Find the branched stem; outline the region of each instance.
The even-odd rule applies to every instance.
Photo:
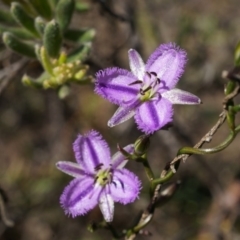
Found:
[[[157,202],[162,184],[170,180],[176,172],[180,164],[181,160],[185,162],[187,158],[193,154],[210,154],[218,152],[224,149],[233,141],[237,134],[240,130],[240,124],[235,128],[235,117],[236,113],[240,110],[240,106],[234,106],[233,98],[239,93],[240,89],[240,77],[237,71],[236,74],[235,69],[226,75],[227,78],[230,79],[225,89],[225,97],[223,101],[223,110],[219,117],[218,121],[216,123],[201,139],[194,147],[186,147],[182,148],[178,151],[177,155],[171,162],[166,165],[159,178],[152,180],[151,182],[153,189],[153,193],[148,206],[143,212],[137,224],[126,232],[125,239],[130,240],[134,239],[139,232],[152,220],[155,208],[156,208]],[[203,144],[211,142],[213,137],[220,127],[222,126],[226,119],[227,119],[230,130],[230,134],[222,143],[217,146],[213,148],[201,148]],[[153,177],[153,172],[149,173],[149,169],[151,169],[147,160],[143,163],[148,177],[152,175]]]

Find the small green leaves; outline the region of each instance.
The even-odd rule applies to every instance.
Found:
[[[22,26],[28,30],[30,32],[37,37],[39,36],[39,35],[36,30],[34,24],[34,20],[33,18],[29,16],[20,3],[16,2],[12,2],[11,7],[11,11],[12,15],[17,22]]]
[[[57,58],[59,56],[62,42],[62,35],[58,24],[55,20],[51,20],[46,26],[44,31],[43,42],[45,48],[49,56],[53,58]]]
[[[56,21],[57,21],[62,32],[64,32],[67,28],[71,20],[74,9],[75,1],[73,0],[59,0],[59,1],[56,8]]]
[[[17,38],[11,33],[7,32],[4,32],[3,35],[3,41],[7,47],[11,49],[11,50],[20,54],[31,58],[35,58],[36,57],[35,53],[34,46],[21,41]]]

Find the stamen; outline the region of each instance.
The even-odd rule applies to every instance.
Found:
[[[141,80],[137,80],[129,84],[129,86],[138,84],[142,84],[142,81]]]
[[[94,183],[95,185],[99,177],[97,175],[94,180]]]
[[[124,186],[123,182],[119,179],[119,181],[124,192]]]
[[[157,76],[158,75],[154,72],[150,72],[150,74],[155,76],[156,78]]]
[[[99,171],[103,165],[103,163],[101,163],[97,165],[94,169],[95,171]]]
[[[141,87],[140,92],[140,94],[143,95],[149,90],[153,88],[150,86],[147,87],[147,88],[143,90]]]
[[[156,96],[156,100],[160,100],[162,97],[160,93],[159,92],[155,92],[153,96],[154,99]]]
[[[117,186],[116,182],[112,181],[112,183],[113,183],[116,188]]]
[[[151,78],[151,74],[148,72],[145,73],[147,74],[149,78]]]

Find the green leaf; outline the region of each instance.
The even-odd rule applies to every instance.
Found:
[[[96,32],[94,29],[90,28],[91,29],[83,29],[79,30],[75,29],[69,29],[65,32],[64,37],[69,40],[75,42],[83,43],[92,41],[95,36]]]
[[[33,39],[33,35],[26,30],[27,29],[16,27],[12,27],[10,28],[6,26],[0,25],[0,34],[3,34],[3,32],[7,32],[7,31],[12,33],[13,34],[17,37],[22,39],[27,40]]]
[[[46,25],[43,38],[43,43],[46,50],[49,56],[53,58],[57,58],[59,56],[62,42],[62,36],[58,23],[54,20],[52,20]]]
[[[34,22],[35,26],[36,29],[41,36],[44,34],[44,30],[46,26],[46,23],[42,17],[36,17]]]
[[[33,45],[26,43],[21,41],[12,34],[13,33],[8,32],[4,32],[3,35],[3,41],[7,47],[11,49],[13,51],[22,55],[32,58],[36,58],[34,47]]]
[[[70,22],[74,11],[75,1],[73,0],[59,0],[59,1],[56,8],[56,20],[59,24],[61,31],[64,32],[67,28]]]
[[[39,37],[39,35],[35,28],[34,21],[34,19],[33,18],[29,16],[20,3],[16,2],[13,2],[11,5],[11,11],[12,15],[17,22],[22,26],[32,33],[34,35],[37,37]]]
[[[82,45],[73,51],[69,56],[67,62],[72,62],[78,60],[82,61],[86,60],[86,59],[88,56],[90,52],[91,46],[91,44],[89,43],[85,43],[87,44]]]
[[[49,0],[28,0],[38,14],[44,18],[50,20],[52,16],[52,12],[51,8],[49,4]]]
[[[0,9],[0,22],[4,23],[5,24],[14,24],[15,22],[15,21],[10,13],[6,11]]]
[[[57,5],[59,1],[60,0],[50,0],[50,4],[53,11],[55,11]]]

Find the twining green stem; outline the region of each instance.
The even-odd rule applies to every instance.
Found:
[[[138,157],[136,158],[138,159],[134,159],[138,162],[141,162],[143,164],[145,172],[148,178],[148,179],[150,182],[153,181],[154,177],[154,174],[148,161],[147,158],[146,154],[142,155],[144,156]]]
[[[236,81],[232,80],[229,80],[226,87],[225,87],[224,91],[225,95],[227,95],[231,93],[232,93],[236,86]]]
[[[217,146],[213,148],[205,148],[200,149],[189,147],[184,147],[179,150],[177,155],[186,154],[195,154],[202,155],[216,153],[221,151],[227,147],[233,141],[236,136],[239,131],[240,133],[240,125],[238,125],[230,134],[227,138],[227,139]],[[155,186],[166,182],[174,175],[174,171],[170,168],[165,176],[157,179],[154,179],[152,182]]]

